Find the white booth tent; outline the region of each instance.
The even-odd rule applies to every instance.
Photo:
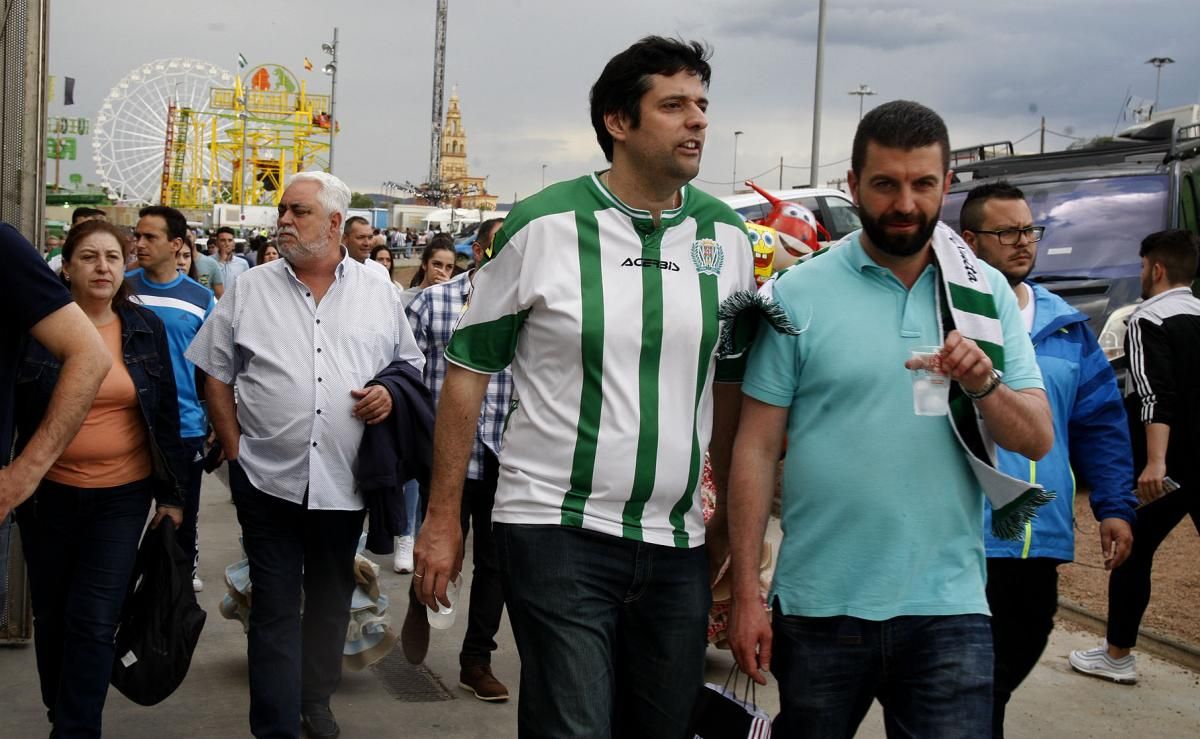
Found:
[[[464,225],[469,226],[493,218],[503,218],[509,213],[500,211],[459,208],[443,208],[434,210],[427,214],[423,221],[427,227],[438,226],[442,232],[457,233],[463,230]]]

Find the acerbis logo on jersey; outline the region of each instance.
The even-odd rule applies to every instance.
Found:
[[[660,269],[664,271],[680,271],[679,266],[673,262],[641,258],[626,258],[621,264],[621,266],[631,266],[656,269]]]

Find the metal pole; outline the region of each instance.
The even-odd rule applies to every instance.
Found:
[[[1044,153],[1045,149],[1045,134],[1046,130],[1045,123],[1045,118],[1044,116],[1041,117],[1040,134],[1040,144],[1039,153]]]
[[[810,177],[809,186],[814,188],[817,184],[819,167],[820,135],[824,41],[825,35],[825,0],[819,0],[817,50],[815,78],[812,138],[812,145],[810,165]]]
[[[779,189],[782,190],[783,188],[784,159],[781,155],[779,165]]]
[[[245,91],[241,100],[242,108],[239,114],[242,124],[242,150],[239,183],[240,192],[239,196],[240,210],[240,217],[239,230],[244,227],[245,219],[246,184],[247,144],[247,124],[248,114],[246,110],[246,102]]]
[[[338,37],[338,28],[335,26],[332,45],[332,63],[330,109],[329,157],[327,170],[331,175],[334,170],[334,145],[337,126],[336,111],[336,86],[338,61],[337,57]]]
[[[545,189],[545,176],[546,172],[547,164],[543,163],[541,166],[541,189]]]
[[[736,193],[737,179],[737,158],[739,137],[744,133],[739,130],[734,132],[733,164],[733,180],[731,188],[731,193]]]

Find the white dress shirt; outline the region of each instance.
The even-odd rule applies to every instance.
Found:
[[[237,417],[241,430],[238,459],[250,482],[260,491],[299,504],[307,494],[310,509],[357,510],[364,506],[355,481],[358,451],[365,425],[351,414],[356,401],[349,392],[362,388],[393,360],[404,360],[421,369],[425,361],[414,339],[396,288],[350,257],[343,250],[334,282],[318,304],[284,258],[240,275],[237,289],[225,296],[185,353],[201,370],[224,383],[238,385]]]

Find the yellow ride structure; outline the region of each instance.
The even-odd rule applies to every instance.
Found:
[[[244,80],[234,77],[234,88],[211,88],[207,109],[169,106],[165,139],[160,203],[179,208],[205,207],[215,204],[242,204],[277,205],[287,176],[307,169],[326,166],[330,141],[329,95],[308,95],[305,84],[280,65],[266,64],[251,69]]]

